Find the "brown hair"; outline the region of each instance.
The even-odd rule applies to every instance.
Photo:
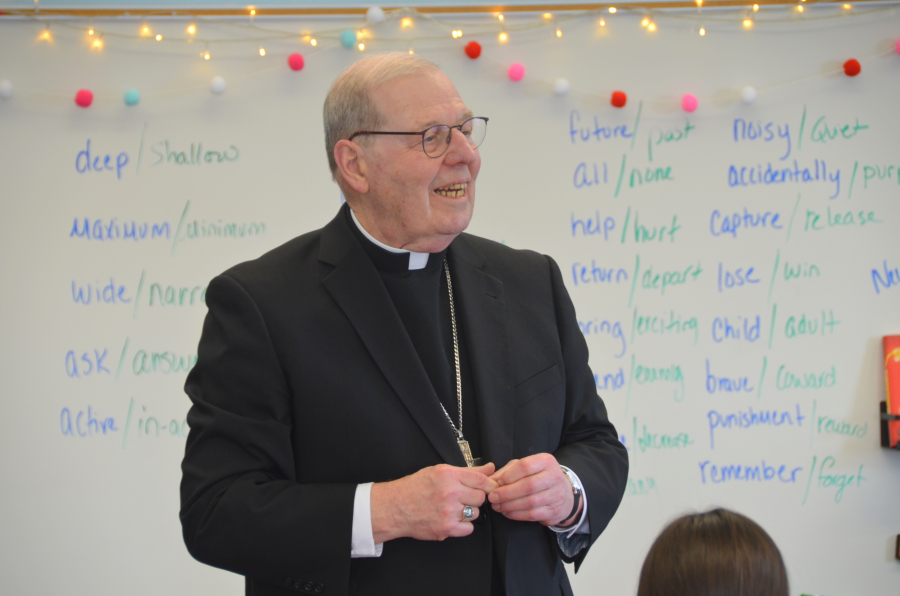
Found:
[[[682,516],[668,525],[652,545],[642,568],[637,596],[788,596],[788,577],[780,552],[770,536],[756,523],[743,515],[724,509],[715,509],[707,512]]]

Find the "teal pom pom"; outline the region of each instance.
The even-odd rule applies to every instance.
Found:
[[[356,43],[357,39],[356,32],[350,29],[342,31],[340,38],[341,43],[344,47],[349,48],[353,48]]]
[[[124,101],[126,105],[131,106],[138,104],[140,99],[140,95],[138,91],[134,89],[130,89],[126,91],[124,97]]]

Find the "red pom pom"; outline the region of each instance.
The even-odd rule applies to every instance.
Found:
[[[288,58],[288,64],[291,69],[295,71],[301,70],[304,66],[304,59],[302,55],[298,53],[292,53]]]
[[[621,91],[613,91],[611,98],[611,103],[614,107],[621,108],[625,106],[627,101],[627,97],[625,93]]]
[[[855,59],[850,59],[843,64],[843,68],[846,75],[852,77],[858,75],[861,71],[861,66],[859,62]]]
[[[75,103],[79,106],[85,108],[89,107],[91,104],[93,99],[93,95],[91,91],[86,89],[82,89],[77,92],[75,99]]]
[[[481,54],[482,49],[480,44],[475,41],[470,41],[465,47],[465,52],[468,57],[473,60],[478,58]]]

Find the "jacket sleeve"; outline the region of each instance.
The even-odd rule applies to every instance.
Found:
[[[556,546],[561,558],[567,562],[574,562],[577,572],[589,548],[607,526],[620,504],[627,483],[628,463],[627,451],[619,440],[616,430],[608,418],[604,403],[597,393],[593,374],[588,364],[588,348],[577,322],[574,307],[563,282],[559,268],[552,258],[547,257],[550,264],[550,273],[565,374],[566,392],[566,413],[560,445],[554,455],[560,463],[572,469],[582,481],[588,502],[588,518],[590,522],[590,543],[574,557],[568,557]]]
[[[193,404],[187,417],[190,427],[182,469],[180,515],[185,543],[192,556],[205,563],[295,591],[312,589],[340,595],[348,592],[353,502],[356,486],[351,484],[298,484],[293,448],[291,394],[262,314],[248,291],[233,278],[223,274],[210,283],[207,294],[208,309],[198,350],[198,360],[187,379],[185,389]]]

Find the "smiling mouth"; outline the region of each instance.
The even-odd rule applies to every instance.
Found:
[[[433,192],[442,196],[454,198],[465,196],[468,184],[469,183],[459,183],[436,189]]]

